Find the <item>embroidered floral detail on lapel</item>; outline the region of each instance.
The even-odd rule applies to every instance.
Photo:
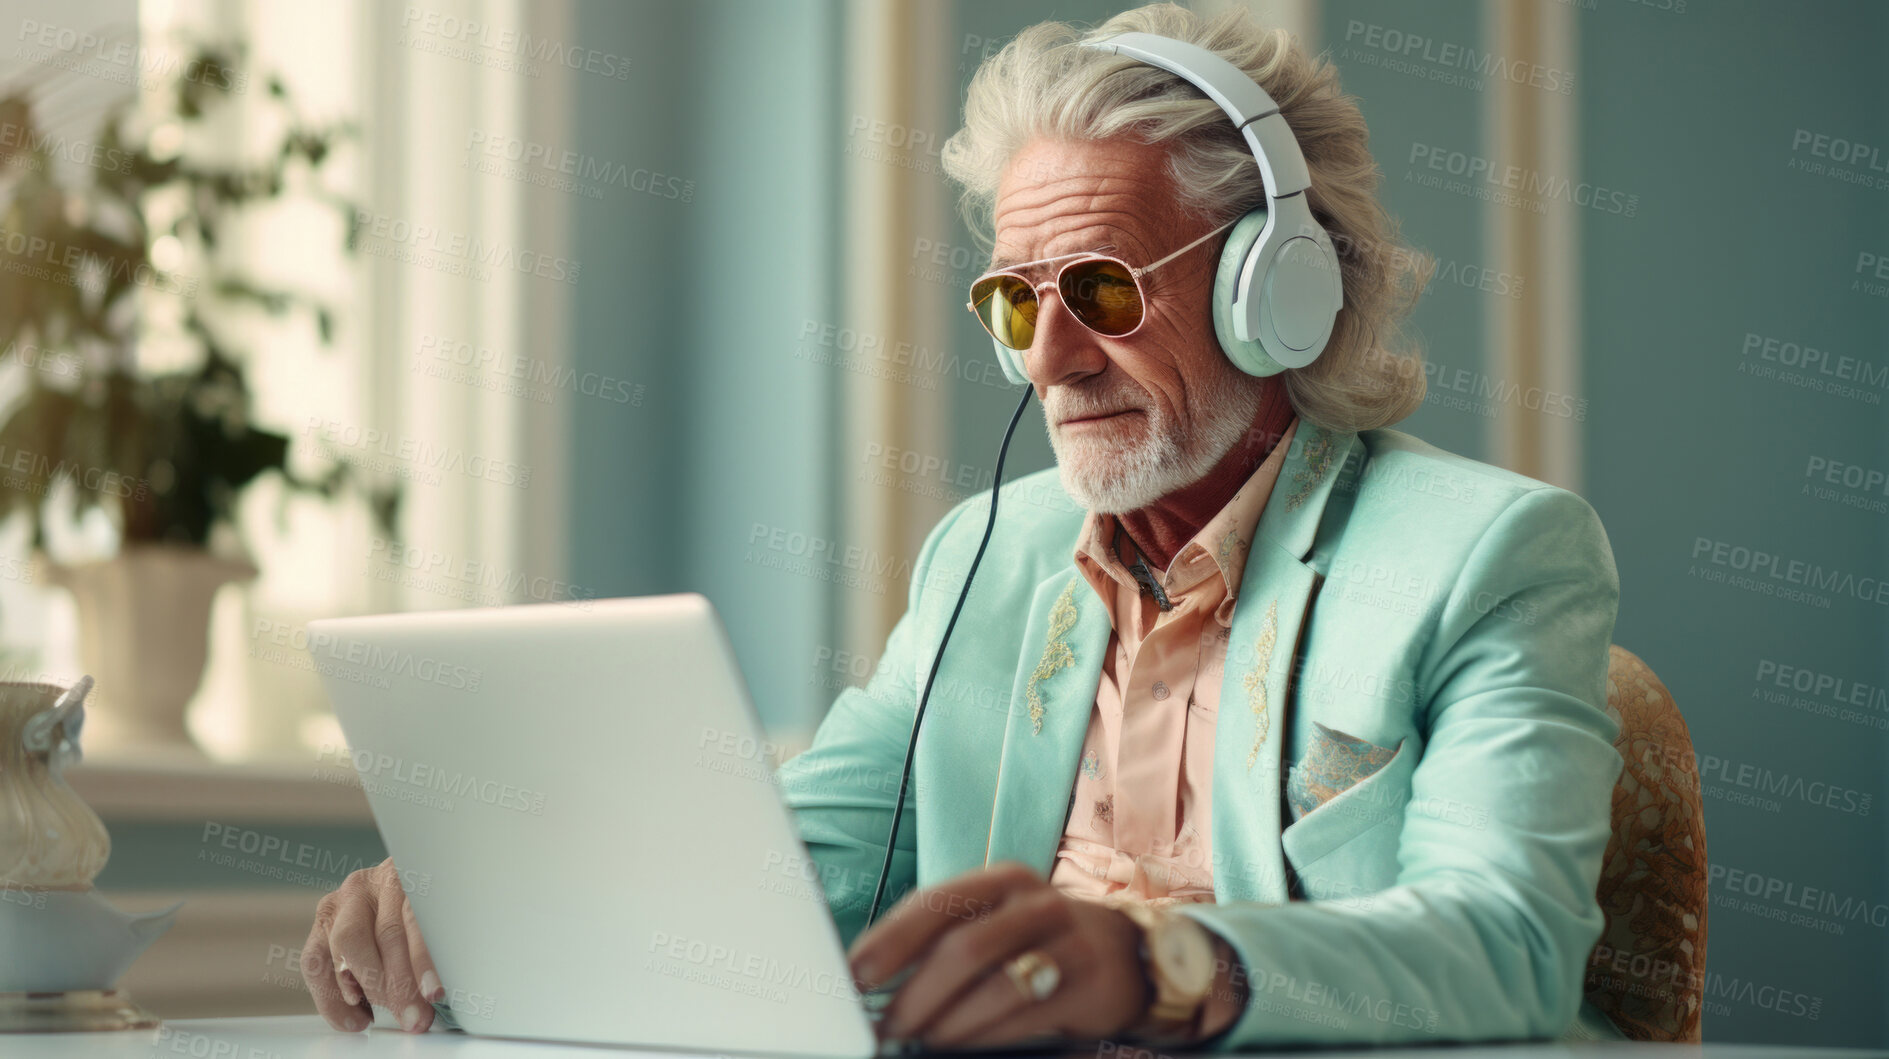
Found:
[[[1247,694],[1249,706],[1256,717],[1256,734],[1246,762],[1249,771],[1255,763],[1269,728],[1269,713],[1265,683],[1268,673],[1277,633],[1277,599],[1269,602],[1261,631],[1255,642],[1255,665],[1245,676],[1243,686]]]
[[[1306,442],[1305,466],[1294,471],[1295,490],[1287,500],[1286,511],[1294,510],[1304,502],[1329,468],[1334,448],[1331,433],[1323,428],[1315,428],[1313,437]]]
[[[1053,605],[1049,615],[1048,637],[1042,657],[1033,670],[1026,687],[1026,694],[1033,726],[1033,734],[1040,734],[1043,724],[1044,707],[1037,688],[1038,683],[1052,675],[1059,669],[1074,664],[1073,651],[1062,637],[1075,625],[1078,614],[1072,598],[1081,575],[1072,577]]]
[[[1235,529],[1228,529],[1217,544],[1217,556],[1223,567],[1231,564],[1233,557],[1242,546],[1242,541]]]

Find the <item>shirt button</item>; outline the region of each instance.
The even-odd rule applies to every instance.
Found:
[[[1152,692],[1153,696],[1157,701],[1164,700],[1169,697],[1170,691],[1165,682],[1157,680],[1152,687]]]

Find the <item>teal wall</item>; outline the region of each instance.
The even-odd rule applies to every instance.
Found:
[[[602,597],[693,590],[709,596],[722,616],[764,722],[785,730],[814,724],[831,698],[807,682],[808,658],[831,639],[832,603],[824,581],[750,563],[749,539],[757,525],[832,540],[837,376],[793,355],[805,322],[836,320],[839,226],[841,26],[837,0],[755,3],[736,0],[578,4],[576,40],[632,59],[628,81],[575,77],[572,141],[582,152],[682,176],[694,183],[693,200],[576,201],[573,255],[588,269],[570,310],[572,352],[577,368],[647,382],[649,402],[639,409],[593,401],[572,419],[570,576]]]
[[[1370,131],[1371,151],[1384,177],[1379,194],[1387,210],[1401,222],[1401,241],[1434,256],[1438,269],[1406,325],[1422,352],[1431,380],[1492,377],[1494,372],[1484,320],[1490,298],[1505,296],[1456,281],[1455,277],[1480,275],[1476,270],[1495,267],[1482,246],[1485,235],[1483,203],[1475,199],[1422,186],[1408,178],[1432,171],[1411,159],[1414,151],[1459,151],[1469,155],[1486,155],[1482,93],[1468,87],[1390,70],[1363,57],[1386,58],[1384,51],[1370,47],[1369,27],[1375,26],[1482,49],[1479,5],[1462,2],[1414,7],[1396,0],[1328,0],[1321,10],[1321,46],[1338,66],[1345,91],[1356,98]],[[1477,459],[1490,459],[1490,403],[1468,398],[1462,388],[1433,382],[1419,411],[1395,426],[1444,448]],[[1527,290],[1525,283],[1495,286],[1495,290]]]
[[[1587,490],[1611,536],[1623,590],[1616,640],[1640,654],[1674,691],[1702,759],[1726,762],[1705,780],[1709,856],[1715,867],[1752,873],[1809,901],[1808,887],[1869,910],[1868,918],[1817,915],[1842,931],[1766,917],[1800,911],[1778,897],[1740,908],[1745,882],[1722,874],[1711,890],[1707,1039],[1865,1045],[1889,1040],[1889,886],[1884,805],[1889,703],[1860,709],[1872,723],[1846,721],[1758,697],[1780,689],[1758,679],[1762,666],[1789,666],[1879,689],[1889,687],[1885,607],[1834,592],[1826,609],[1705,580],[1723,567],[1693,557],[1701,537],[1869,578],[1889,577],[1889,514],[1806,496],[1812,458],[1889,470],[1889,385],[1862,386],[1867,402],[1740,372],[1774,365],[1743,352],[1747,333],[1794,342],[1889,369],[1889,300],[1851,289],[1858,252],[1889,252],[1889,169],[1873,173],[1882,186],[1860,187],[1792,167],[1817,158],[1792,146],[1798,129],[1876,145],[1889,167],[1888,7],[1875,3],[1767,4],[1761,2],[1687,3],[1683,12],[1609,2],[1582,14],[1582,155],[1586,180],[1639,193],[1642,207],[1632,220],[1590,212],[1582,220],[1586,390],[1593,410],[1586,439]],[[1787,797],[1754,806],[1727,799],[1748,789],[1726,778],[1743,766],[1871,796],[1868,814]],[[1818,1018],[1738,1000],[1751,981],[1822,1001]],[[1838,706],[1831,696],[1811,694],[1803,706]]]

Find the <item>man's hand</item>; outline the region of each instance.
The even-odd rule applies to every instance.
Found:
[[[918,1039],[928,1046],[1004,1044],[1050,1035],[1082,1039],[1108,1038],[1137,1023],[1151,1001],[1139,958],[1140,928],[1122,912],[1060,892],[1023,865],[1004,862],[907,895],[887,915],[855,941],[848,958],[862,989],[875,988],[911,965],[916,969],[899,988],[878,1029],[882,1038]],[[1043,1001],[1024,996],[1004,971],[1006,962],[1029,950],[1041,950],[1060,970],[1060,985]]]
[[[335,1028],[352,1032],[364,1030],[373,1020],[370,1002],[392,1010],[408,1032],[425,1032],[435,1017],[429,1002],[445,996],[393,862],[390,858],[378,865],[351,873],[337,890],[324,896],[318,904],[316,920],[302,952],[301,969],[320,1014]]]

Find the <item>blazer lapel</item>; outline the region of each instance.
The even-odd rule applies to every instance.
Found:
[[[1289,892],[1281,836],[1284,749],[1290,728],[1287,714],[1301,635],[1322,576],[1306,563],[1339,470],[1359,451],[1356,436],[1302,424],[1261,517],[1248,553],[1230,632],[1215,731],[1212,822],[1213,866],[1217,900],[1285,903]]]
[[[1092,714],[1111,627],[1104,605],[1071,563],[1037,585],[1016,672],[1001,757],[985,865],[1011,859],[1029,865],[1047,878],[1064,828],[1080,752]]]

